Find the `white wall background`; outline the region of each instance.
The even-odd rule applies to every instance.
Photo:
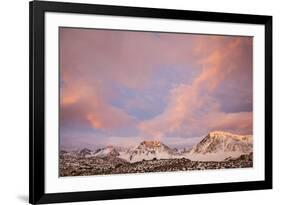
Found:
[[[28,198],[28,71],[28,48],[29,44],[28,29],[28,0],[19,0],[7,1],[1,1],[0,21],[1,25],[0,40],[0,110],[0,198],[0,204],[27,204]],[[280,58],[281,52],[281,11],[279,1],[273,0],[254,1],[248,0],[234,0],[230,1],[220,0],[195,0],[191,1],[183,0],[155,0],[151,1],[137,0],[72,0],[72,2],[81,2],[103,4],[135,6],[193,10],[258,14],[273,15],[273,60],[274,74],[273,78],[274,92],[274,180],[274,190],[211,194],[150,198],[92,202],[80,203],[78,204],[100,204],[109,205],[150,204],[199,204],[218,205],[223,204],[234,205],[247,203],[256,204],[276,204],[281,200],[280,187],[281,189],[280,174],[280,136],[281,96],[279,89],[281,86],[281,62]]]

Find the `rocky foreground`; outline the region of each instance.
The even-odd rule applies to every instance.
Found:
[[[226,159],[223,161],[218,162],[212,161],[192,161],[188,159],[183,158],[179,159],[158,159],[139,161],[141,162],[130,163],[125,160],[119,158],[113,157],[106,157],[102,158],[96,157],[90,157],[76,156],[64,154],[60,154],[60,176],[81,176],[94,175],[117,174],[135,173],[158,172],[185,171],[192,170],[220,169],[235,168],[242,168],[253,167],[253,157],[252,153],[243,155],[236,159]]]

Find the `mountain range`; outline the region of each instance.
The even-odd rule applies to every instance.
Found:
[[[148,141],[144,141],[134,147],[130,148],[122,149],[118,149],[113,146],[109,146],[92,151],[86,148],[79,151],[79,155],[87,158],[91,157],[108,158],[119,158],[131,163],[147,160],[169,159],[184,158],[189,159],[193,161],[221,161],[225,160],[234,159],[246,154],[252,153],[253,149],[253,139],[251,135],[240,135],[234,134],[227,132],[218,131],[214,131],[209,133],[198,143],[194,145],[191,149],[182,151],[172,148],[166,145],[159,141],[154,140]]]

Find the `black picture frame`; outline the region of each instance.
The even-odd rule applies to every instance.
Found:
[[[30,139],[29,150],[30,154],[29,161],[29,203],[36,204],[83,201],[116,199],[176,195],[207,193],[238,191],[268,189],[272,189],[272,16],[207,12],[163,9],[99,5],[40,1],[33,1],[29,3],[30,20],[29,18],[30,30],[29,36],[30,48],[30,75],[29,73],[30,81],[29,89],[30,95],[29,119],[30,125]],[[45,75],[44,69],[45,61],[44,57],[45,21],[45,12],[55,12],[120,16],[144,17],[170,19],[193,20],[216,22],[255,24],[264,25],[265,29],[265,131],[265,180],[261,181],[253,181],[229,183],[208,184],[143,188],[113,190],[99,191],[92,191],[64,193],[45,193],[45,165],[44,161],[45,153],[44,136],[45,130]]]

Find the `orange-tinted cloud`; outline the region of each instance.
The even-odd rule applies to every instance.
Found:
[[[80,121],[81,123],[85,123],[94,128],[99,129],[110,129],[127,125],[129,125],[135,121],[135,119],[127,114],[127,113],[109,104],[106,100],[106,98],[110,98],[108,91],[106,97],[103,94],[103,90],[99,86],[95,86],[92,84],[88,85],[82,81],[73,79],[71,84],[69,85],[66,84],[61,91],[61,117],[62,123],[64,122],[76,120]]]
[[[99,118],[92,114],[88,114],[86,117],[87,119],[93,127],[98,129],[106,127],[104,126],[106,125],[102,122],[101,121]]]

